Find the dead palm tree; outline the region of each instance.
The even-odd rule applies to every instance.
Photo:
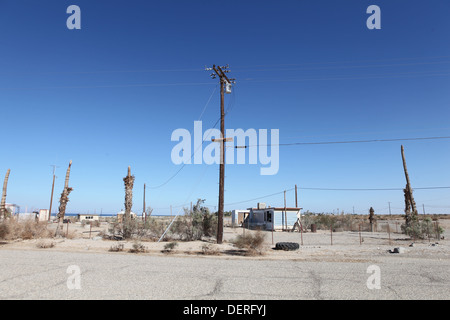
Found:
[[[124,237],[126,238],[130,237],[131,233],[130,227],[132,202],[132,191],[134,183],[135,177],[131,175],[131,171],[130,166],[128,168],[128,172],[127,176],[123,178],[124,183],[125,187],[125,210],[124,214],[123,225]]]
[[[9,180],[10,169],[8,169],[4,180],[3,189],[0,207],[0,219],[5,218],[7,217],[6,202],[7,188],[8,178]]]
[[[69,202],[69,198],[68,197],[73,188],[72,188],[68,186],[72,161],[70,161],[69,164],[66,174],[65,181],[65,185],[62,193],[60,199],[60,203],[58,212],[57,217],[58,221],[58,225],[56,231],[56,235],[60,234],[60,232],[62,229],[62,223],[64,222],[64,218],[67,204]]]

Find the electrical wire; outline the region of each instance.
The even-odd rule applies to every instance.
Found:
[[[340,144],[363,143],[382,142],[405,141],[428,140],[450,139],[450,136],[440,136],[436,137],[426,137],[406,138],[384,139],[359,140],[341,141],[314,142],[295,142],[291,143],[271,144],[250,145],[246,147],[271,146],[281,146],[304,145],[315,145],[336,144]],[[236,146],[228,146],[234,148]]]
[[[297,187],[298,190],[304,190],[327,191],[403,191],[403,188],[321,188],[301,187]],[[267,195],[241,201],[223,204],[228,206],[233,205],[249,202],[266,198],[282,194],[290,191],[295,190],[295,188],[291,188],[285,190]],[[439,186],[435,187],[423,187],[413,188],[413,190],[420,190],[443,189],[450,189],[450,186]],[[205,206],[214,207],[211,205],[207,205]],[[391,208],[395,208],[392,205]]]

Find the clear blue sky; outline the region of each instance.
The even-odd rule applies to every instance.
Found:
[[[280,143],[337,141],[450,136],[450,1],[377,0],[315,1],[174,1],[83,1],[32,1],[0,0],[0,77],[1,141],[0,178],[11,168],[7,202],[34,209],[49,207],[53,164],[58,165],[53,211],[57,209],[68,161],[73,160],[70,184],[73,188],[67,212],[115,213],[124,207],[123,179],[130,165],[135,178],[133,212],[142,213],[142,185],[159,186],[181,168],[171,162],[171,149],[177,144],[170,140],[173,129],[182,128],[191,130],[207,105],[202,117],[204,129],[212,127],[219,116],[219,93],[205,66],[230,64],[230,75],[238,80],[232,94],[226,96],[226,128],[280,129]],[[299,188],[402,188],[405,184],[400,149],[403,143],[413,188],[450,186],[450,139],[367,143],[280,146],[280,169],[274,176],[260,176],[260,165],[226,165],[225,205],[292,189],[296,183]],[[187,165],[168,183],[157,189],[147,188],[147,204],[155,208],[154,214],[169,214],[169,205],[176,214],[181,204],[203,198],[208,205],[216,206],[218,198],[218,165]],[[403,191],[325,191],[299,189],[299,206],[316,212],[353,211],[366,214],[371,205],[379,213],[386,213],[390,201],[393,213],[403,213]],[[415,199],[421,211],[423,203],[427,212],[450,213],[450,189],[415,190]],[[68,30],[66,9],[71,3],[81,7],[81,30]],[[381,8],[381,30],[368,30],[366,8],[373,3]],[[283,193],[268,198],[225,206],[226,210],[247,208],[259,201],[275,206],[283,206]],[[294,205],[293,191],[287,191],[288,205]]]

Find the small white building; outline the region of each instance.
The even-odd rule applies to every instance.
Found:
[[[232,225],[233,227],[238,226],[242,226],[243,223],[246,216],[249,214],[250,210],[232,210],[232,216],[231,214],[232,221]]]
[[[124,218],[125,210],[124,212],[123,210],[118,213],[117,214],[117,220],[119,223],[123,221],[123,216]],[[131,212],[130,214],[132,219],[135,219],[137,215],[135,214],[137,213]]]
[[[79,222],[86,221],[99,221],[99,215],[91,214],[78,214],[77,217]]]
[[[35,220],[39,222],[41,222],[48,221],[49,217],[49,210],[47,209],[40,209],[39,212],[35,212]]]
[[[18,213],[19,215],[20,207],[18,205],[14,204],[6,203],[5,206],[6,210],[13,216],[17,215]]]

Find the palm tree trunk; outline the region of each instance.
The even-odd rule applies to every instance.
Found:
[[[6,202],[7,188],[8,178],[9,180],[10,169],[8,169],[4,180],[3,189],[0,207],[0,219],[5,218],[6,218]]]
[[[418,215],[416,208],[416,204],[414,200],[413,193],[411,186],[405,158],[403,145],[401,145],[401,152],[404,171],[405,176],[406,180],[406,188],[404,189],[405,201],[405,222],[406,226],[410,226],[410,225],[412,221],[417,219],[417,215]]]
[[[62,193],[60,198],[60,202],[59,211],[57,216],[58,222],[57,230],[55,235],[59,235],[62,228],[62,224],[64,219],[67,203],[69,202],[69,198],[68,197],[70,193],[73,189],[68,186],[69,184],[70,171],[71,169],[72,161],[70,161],[66,174],[65,181],[65,185]]]
[[[131,217],[132,199],[132,191],[134,183],[134,176],[131,175],[131,170],[129,166],[128,168],[128,172],[127,176],[123,179],[125,186],[125,209],[124,220],[125,222],[129,221]]]
[[[132,191],[135,177],[131,175],[131,170],[129,165],[128,169],[128,173],[127,176],[123,179],[125,186],[125,210],[123,222],[123,233],[125,238],[129,238],[131,235],[131,228],[130,223],[131,219],[132,197]]]

